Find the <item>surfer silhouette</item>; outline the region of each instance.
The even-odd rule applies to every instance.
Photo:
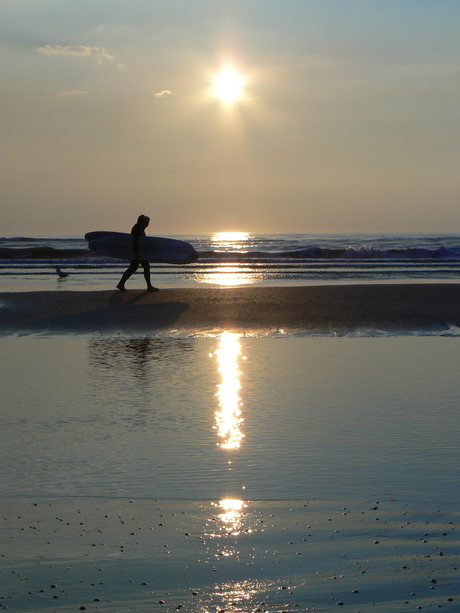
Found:
[[[130,265],[123,275],[117,287],[121,292],[127,291],[125,287],[125,283],[137,270],[140,264],[142,266],[144,271],[144,275],[147,285],[147,291],[152,292],[160,290],[152,285],[150,279],[150,266],[148,260],[140,260],[139,251],[139,238],[146,235],[145,230],[149,224],[150,218],[144,215],[140,215],[136,223],[131,230],[131,234],[133,238],[133,245],[136,257],[136,259],[130,261]]]

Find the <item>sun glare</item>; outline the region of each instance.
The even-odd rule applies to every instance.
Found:
[[[234,242],[238,241],[245,242],[249,237],[249,232],[237,232],[217,232],[212,235],[211,238],[213,242]]]
[[[214,93],[225,102],[231,102],[239,97],[242,84],[242,78],[231,69],[226,67],[215,79],[214,86]]]

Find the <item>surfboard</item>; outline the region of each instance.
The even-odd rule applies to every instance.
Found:
[[[123,236],[127,234],[125,233],[110,231],[92,231],[94,232],[89,232],[85,234],[85,238],[88,242],[94,240],[110,236]]]
[[[152,262],[163,263],[182,264],[191,263],[197,260],[198,256],[192,245],[185,241],[175,239],[159,237],[140,237],[138,245],[139,251],[139,259]],[[90,250],[100,255],[117,259],[128,260],[135,260],[136,256],[133,245],[133,238],[131,234],[105,231],[97,231],[85,234],[85,238],[88,240]]]

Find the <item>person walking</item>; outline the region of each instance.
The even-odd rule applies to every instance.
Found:
[[[157,287],[152,286],[150,278],[150,266],[148,260],[140,260],[139,249],[139,239],[146,236],[145,231],[150,222],[150,218],[144,215],[140,215],[136,223],[131,230],[131,234],[133,238],[133,246],[136,258],[131,261],[127,270],[126,270],[117,286],[120,292],[127,291],[125,285],[126,281],[135,273],[140,265],[142,265],[144,272],[144,277],[147,284],[147,291],[152,292],[160,291]]]

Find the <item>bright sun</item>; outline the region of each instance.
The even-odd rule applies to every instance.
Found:
[[[214,93],[225,102],[230,102],[239,97],[242,84],[242,78],[238,75],[230,68],[226,68],[216,77],[214,85]]]

